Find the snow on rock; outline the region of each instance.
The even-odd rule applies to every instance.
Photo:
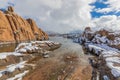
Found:
[[[105,30],[93,31],[89,28],[87,26],[84,31],[82,35],[77,38],[73,39],[73,41],[81,44],[88,50],[85,51],[90,51],[92,55],[93,54],[94,54],[98,55],[101,60],[106,62],[106,65],[111,69],[111,73],[112,73],[114,77],[120,77],[120,32],[111,32],[107,30]],[[106,79],[107,79],[105,75],[104,77]]]
[[[103,44],[95,44],[91,43],[87,43],[86,42],[85,47],[90,51],[94,50],[95,54],[99,54],[100,56],[99,52],[101,52],[103,54],[112,54],[116,55],[120,53],[120,51],[118,49],[107,46],[109,45]]]
[[[118,57],[108,57],[107,59],[106,57],[106,62],[111,62],[116,63],[120,63],[120,58]]]
[[[104,75],[103,78],[105,80],[110,80],[108,76],[106,75]]]
[[[0,53],[0,59],[4,59],[8,56],[10,55],[19,56],[23,55],[24,54],[13,52],[3,52],[5,53]]]
[[[115,64],[120,64],[120,51],[117,49],[110,47],[105,44],[99,44],[87,43],[86,46],[86,48],[90,51],[94,50],[94,53],[98,55],[102,55],[103,57],[103,59],[105,59],[107,66],[111,69],[111,73],[112,73],[114,77],[120,77],[120,66],[116,66],[113,64],[117,63]]]
[[[97,45],[92,45],[90,44],[90,45],[88,45],[88,48],[90,50],[94,49],[96,54],[98,54],[98,51],[101,51],[101,55],[103,55],[103,58],[105,58],[107,66],[111,69],[111,72],[113,74],[114,77],[120,77],[120,66],[115,66],[114,63],[120,64],[120,57],[119,57],[120,53],[119,53],[120,51],[114,48],[109,47],[109,46],[105,45],[103,46],[103,45],[98,45],[98,44]],[[118,56],[118,57],[114,57],[114,56]],[[97,45],[98,45],[98,46]]]
[[[28,51],[28,50],[32,51],[30,50],[37,50],[38,48],[38,46],[36,45],[32,45],[32,43],[20,43],[16,49],[15,48],[15,52],[18,52],[23,53]]]
[[[113,51],[120,52],[118,49],[110,47],[106,44],[92,44],[99,47],[105,50],[109,51]]]
[[[17,80],[15,79],[19,80],[22,80],[22,77],[26,75],[24,74],[26,74],[30,71],[25,71],[22,73],[20,73],[11,78],[7,79],[8,80]]]
[[[100,34],[99,34],[95,35],[95,36],[92,41],[98,43],[105,43],[110,41],[105,37],[107,36],[100,36]]]
[[[107,66],[111,69],[111,73],[112,73],[114,77],[120,77],[120,67],[113,66],[115,65],[111,62],[107,62]]]
[[[116,77],[120,77],[120,69],[114,69],[114,67],[111,71],[115,78]]]
[[[104,49],[100,47],[93,45],[88,45],[90,51],[92,51],[94,49],[96,54],[98,54],[99,51],[103,51]]]
[[[103,57],[110,57],[119,55],[119,53],[115,51],[109,50],[110,51],[107,50],[102,52]]]
[[[16,49],[15,48],[15,52],[24,53],[29,52],[33,53],[31,52],[36,52],[43,49],[47,48],[51,48],[51,46],[57,45],[61,44],[56,42],[50,41],[32,41],[29,43],[20,43]]]
[[[115,76],[113,77],[120,77],[120,66],[115,66],[114,63],[120,64],[120,58],[118,57],[110,57],[106,58],[106,60],[107,66],[111,69],[111,73]]]
[[[24,68],[24,66],[26,62],[27,61],[22,61],[24,62],[21,62],[17,64],[12,64],[6,67],[6,69],[0,71],[0,76],[1,78],[4,73],[4,72],[8,71],[6,72],[12,72],[16,70],[14,69],[23,68]]]
[[[41,43],[39,44],[45,43],[49,43],[60,44],[58,42],[48,41],[31,41],[31,43]]]
[[[98,46],[92,45],[88,45],[88,46],[90,50],[94,49],[99,50],[106,50]]]

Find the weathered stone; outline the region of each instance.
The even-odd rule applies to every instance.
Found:
[[[0,42],[2,42],[6,41],[7,43],[7,41],[12,42],[10,41],[15,41],[13,33],[13,31],[10,24],[9,23],[9,22],[4,13],[0,11]]]
[[[37,27],[36,23],[31,19],[29,19],[31,18],[27,19],[28,23],[29,23],[34,34],[36,38],[36,40],[43,40],[48,39],[48,35],[43,31]]]
[[[86,27],[85,30],[85,32],[92,31],[90,27]]]
[[[83,36],[87,38],[88,40],[92,40],[92,39],[94,35],[94,34],[91,29],[90,27],[86,27],[83,33]]]
[[[8,9],[9,10],[4,12],[4,14],[1,10],[0,13],[0,42],[19,42],[24,41],[37,40],[41,40],[48,39],[48,35],[40,29],[38,27],[35,22],[31,19],[27,19],[27,20],[22,18],[22,17],[14,13],[13,14],[14,10],[13,7],[9,6]]]
[[[13,12],[14,12],[14,8],[12,6],[8,6],[8,11]]]
[[[108,36],[109,33],[110,32],[104,29],[103,30],[99,30],[98,32],[95,33],[102,35],[100,36]]]
[[[115,35],[111,34],[107,36],[108,39],[114,41],[115,39]]]

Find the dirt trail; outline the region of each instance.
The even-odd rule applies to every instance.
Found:
[[[88,58],[91,56],[84,55],[82,48],[79,44],[74,43],[70,40],[63,38],[57,37],[53,37],[55,38],[49,38],[53,41],[59,42],[62,43],[62,46],[58,49],[54,51],[53,50],[50,54],[50,57],[49,58],[37,59],[38,60],[33,62],[38,65],[36,67],[36,68],[26,75],[23,79],[24,80],[91,80],[92,69],[90,64],[89,63]]]

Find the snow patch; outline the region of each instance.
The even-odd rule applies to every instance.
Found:
[[[22,80],[22,77],[26,75],[24,74],[26,74],[30,71],[23,71],[25,72],[15,75],[16,76],[8,79],[6,80],[17,80],[15,79],[19,80]]]
[[[15,50],[15,52],[18,52],[23,53],[29,51],[41,49],[43,49],[39,46],[45,46],[47,44],[51,45],[56,44],[56,45],[61,43],[50,41],[32,41],[29,43],[20,43]]]
[[[109,50],[111,51],[103,51],[102,53],[104,57],[110,57],[111,55],[111,57],[115,55],[115,56],[118,55],[119,55],[119,53],[115,51]]]
[[[2,77],[3,73],[7,71],[8,72],[12,72],[16,70],[14,69],[23,68],[24,68],[24,63],[25,65],[26,61],[22,61],[24,62],[21,62],[17,64],[12,64],[6,67],[6,69],[0,71],[0,77]]]
[[[106,57],[106,62],[109,62],[120,63],[120,58],[118,57],[108,57],[107,59]]]
[[[116,77],[120,77],[120,70],[116,69],[112,69],[111,71],[115,78]]]
[[[23,53],[29,50],[32,51],[30,50],[34,50],[39,49],[37,45],[32,45],[32,43],[20,43],[16,49],[15,48],[15,52],[18,52]]]
[[[16,56],[20,56],[24,54],[13,52],[3,52],[5,53],[0,53],[0,59],[4,59],[8,56],[12,55]]]

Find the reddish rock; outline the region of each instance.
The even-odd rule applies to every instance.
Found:
[[[43,31],[39,28],[37,26],[34,20],[33,20],[29,18],[28,20],[27,18],[27,20],[30,25],[34,35],[35,35],[35,36],[37,40],[41,40],[48,39],[48,35]]]
[[[90,27],[86,27],[85,30],[85,32],[92,31]]]
[[[115,41],[115,35],[111,34],[109,34],[110,32],[106,30],[102,29],[104,30],[97,31],[96,33],[100,34],[102,36],[106,36],[108,39],[113,41],[114,39]]]
[[[107,37],[108,39],[114,41],[115,39],[115,35],[111,34],[110,33]]]
[[[0,42],[9,41],[15,41],[15,40],[11,26],[9,23],[9,22],[5,15],[1,10],[0,12]]]
[[[37,40],[35,39],[39,40],[48,39],[48,36],[45,32],[38,28],[38,27],[35,22],[31,19],[27,19],[27,20],[22,18],[22,17],[14,13],[13,14],[14,10],[13,7],[9,6],[7,11],[4,12],[4,14],[1,10],[0,13],[0,42],[18,42],[30,40]]]
[[[91,29],[90,27],[86,27],[84,31],[83,36],[87,38],[88,40],[92,40],[92,39],[94,35],[94,34]]]
[[[120,44],[116,45],[109,45],[109,46],[120,50]]]
[[[8,11],[13,12],[14,12],[14,8],[12,6],[8,6]]]
[[[109,35],[109,31],[102,29],[104,30],[101,30],[95,33],[102,35],[100,36],[108,36]]]

